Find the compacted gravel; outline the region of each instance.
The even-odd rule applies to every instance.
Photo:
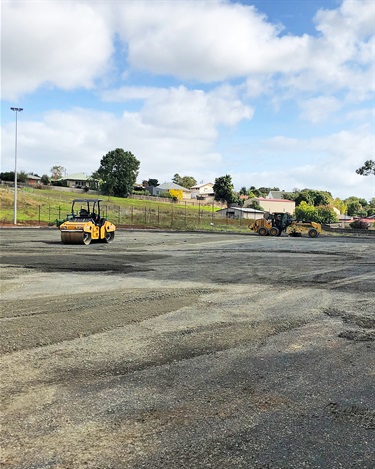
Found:
[[[0,229],[1,243],[1,439],[0,467],[16,469],[68,468],[125,469],[194,469],[198,468],[243,469],[373,469],[375,465],[375,368],[374,364],[375,312],[375,238],[365,237],[274,238],[232,234],[117,231],[113,244],[61,245],[58,229]]]

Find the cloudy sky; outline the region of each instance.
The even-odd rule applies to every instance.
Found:
[[[118,147],[132,152],[141,162],[138,180],[156,178],[161,183],[171,180],[174,174],[193,176],[199,182],[214,182],[215,178],[230,173],[237,191],[243,186],[277,186],[285,190],[308,188],[330,191],[334,197],[344,198],[354,195],[368,199],[375,197],[375,177],[361,177],[354,172],[366,160],[375,158],[374,112],[375,4],[374,0],[148,0],[105,1],[73,0],[1,0],[2,48],[2,97],[1,171],[14,171],[15,135],[15,113],[9,109],[15,106],[25,109],[18,116],[18,170],[49,175],[51,166],[62,165],[68,174],[83,172],[89,175],[98,168],[103,155]]]

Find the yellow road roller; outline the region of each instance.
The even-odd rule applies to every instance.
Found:
[[[108,243],[114,241],[116,226],[108,221],[101,215],[100,205],[101,199],[73,199],[72,204],[71,212],[67,217],[66,221],[60,225],[61,241],[65,244],[81,244],[88,245],[93,241],[98,241]]]

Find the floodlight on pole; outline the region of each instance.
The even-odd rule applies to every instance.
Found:
[[[14,223],[16,226],[17,222],[17,118],[18,112],[24,111],[23,110],[23,108],[13,107],[9,108],[15,112],[16,119],[15,122],[15,175],[14,196]]]

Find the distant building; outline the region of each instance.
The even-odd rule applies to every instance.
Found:
[[[73,187],[82,188],[86,186],[89,186],[89,181],[90,177],[83,173],[75,173],[77,174],[72,174],[68,176],[60,178],[59,181],[66,181],[68,187]]]
[[[244,207],[249,207],[255,201],[266,211],[272,213],[288,213],[293,214],[295,210],[295,202],[287,199],[277,199],[269,198],[257,197],[255,198],[251,198],[244,201]]]
[[[151,186],[147,187],[147,189],[150,193],[151,195],[158,196],[162,195],[162,193],[169,192],[169,190],[182,190],[183,195],[183,199],[190,199],[191,197],[191,191],[179,185],[172,182],[168,182],[170,183],[164,183],[159,185],[155,187]]]
[[[27,184],[34,186],[41,184],[41,178],[39,176],[31,175],[28,174],[27,177],[27,181],[26,179]]]
[[[267,198],[274,199],[283,199],[283,195],[286,193],[283,191],[270,191],[268,195],[267,194]]]
[[[191,198],[195,198],[199,200],[214,200],[214,192],[213,188],[214,184],[210,182],[208,183],[204,183],[195,185],[190,188],[191,194]]]
[[[235,207],[231,207],[222,209],[215,212],[215,216],[219,216],[236,219],[250,219],[255,220],[262,219],[265,213],[262,211],[251,208]]]

